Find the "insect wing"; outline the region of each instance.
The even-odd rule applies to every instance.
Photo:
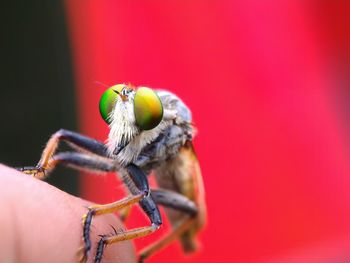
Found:
[[[206,213],[205,194],[205,190],[199,162],[198,160],[192,144],[187,148],[183,148],[180,153],[180,157],[183,161],[185,165],[186,169],[183,170],[183,173],[189,173],[184,176],[192,179],[187,183],[191,184],[193,199],[192,199],[197,205],[198,209],[198,213],[196,217],[196,221],[193,227],[183,234],[181,238],[181,242],[183,247],[185,251],[189,252],[197,249],[195,239],[195,237],[199,230],[202,229],[206,221]]]
[[[156,180],[160,188],[171,190],[181,194],[194,201],[198,209],[193,225],[181,236],[181,241],[184,251],[188,252],[196,250],[196,234],[203,226],[205,224],[206,216],[205,195],[204,186],[201,174],[199,163],[191,143],[187,143],[186,146],[182,147],[176,157],[169,160],[160,168],[156,170]],[[177,225],[186,215],[181,212],[170,209],[164,209],[170,221],[173,226]]]

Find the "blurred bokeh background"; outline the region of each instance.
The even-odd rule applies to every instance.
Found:
[[[2,64],[0,161],[13,166],[35,164],[50,134],[60,128],[72,129],[104,141],[109,129],[100,118],[97,105],[105,86],[125,82],[170,90],[178,94],[193,111],[194,121],[199,131],[195,144],[207,191],[208,225],[200,236],[202,248],[197,254],[186,258],[177,243],[151,258],[150,262],[350,262],[350,164],[349,160],[350,38],[350,4],[346,1],[260,1],[254,0],[192,1],[52,1],[45,3],[33,0],[29,2],[11,1],[2,8]],[[82,175],[78,183],[73,171],[62,168],[51,176],[52,183],[69,192],[100,203],[110,202],[121,196],[121,188],[113,174],[103,177]],[[141,213],[133,211],[129,226],[138,226],[147,223]],[[153,236],[137,242],[137,247],[141,247],[165,233],[169,227],[165,220],[165,227]]]
[[[35,165],[47,141],[52,133],[63,127],[74,130],[78,128],[78,118],[76,109],[78,101],[76,97],[74,82],[71,51],[68,37],[66,15],[63,2],[59,1],[44,2],[35,0],[29,1],[7,1],[3,3],[1,10],[1,40],[0,44],[1,60],[1,71],[0,108],[1,112],[0,147],[0,162],[13,166]],[[69,171],[69,176],[54,176],[64,170],[59,169],[47,180],[62,189],[71,193],[77,193],[78,189],[77,173]]]

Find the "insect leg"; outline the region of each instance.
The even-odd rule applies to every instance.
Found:
[[[135,195],[131,195],[124,198],[115,202],[108,204],[100,205],[96,205],[90,206],[87,214],[83,215],[83,239],[84,243],[83,254],[81,255],[80,262],[83,262],[87,260],[88,254],[91,248],[90,231],[92,221],[93,217],[105,214],[112,213],[119,210],[132,205],[140,201],[145,195],[141,194]]]
[[[89,207],[88,213],[83,216],[83,236],[84,246],[80,252],[80,262],[86,261],[89,252],[91,248],[90,231],[93,217],[96,216],[114,212],[121,209],[125,209],[136,203],[140,202],[140,205],[149,210],[153,221],[158,222],[160,217],[158,209],[148,200],[142,200],[145,196],[149,198],[149,187],[146,175],[137,166],[131,164],[125,167],[125,169],[128,174],[130,179],[129,184],[134,184],[135,188],[132,195],[112,203],[103,205],[94,205]],[[67,152],[54,155],[50,160],[50,164],[53,165],[61,164],[78,169],[85,169],[90,171],[92,170],[100,172],[106,172],[115,171],[119,168],[113,160],[97,156],[74,152]]]
[[[27,167],[19,168],[17,169],[27,174],[30,174],[40,179],[44,179],[47,175],[46,171],[52,167],[49,166],[55,164],[50,161],[51,157],[53,156],[57,148],[60,141],[65,141],[72,145],[85,150],[96,155],[101,156],[107,157],[107,149],[103,143],[75,132],[70,131],[62,129],[51,136],[41,156],[41,158],[37,165],[33,167]]]
[[[132,187],[130,182],[124,180],[128,186],[130,191],[135,195],[137,191],[144,193],[143,198],[139,200],[139,204],[150,220],[150,225],[148,226],[138,228],[124,231],[111,236],[102,236],[97,248],[95,256],[95,262],[99,262],[101,261],[104,249],[107,244],[111,244],[122,241],[136,238],[141,237],[148,235],[152,233],[158,229],[162,223],[161,216],[157,205],[153,199],[152,195],[149,194],[150,192],[148,183],[146,175],[143,172],[138,166],[131,164],[126,167],[131,180],[135,187]]]
[[[101,173],[114,172],[119,169],[119,165],[112,159],[102,157],[84,153],[74,152],[62,152],[55,155],[50,159],[49,164],[49,168],[50,170],[60,164],[77,170],[84,170],[90,172]]]
[[[176,193],[176,192],[163,189],[151,189],[151,195],[156,204],[160,205],[180,211],[181,211],[191,216],[196,214],[198,209],[195,203],[183,195]],[[132,207],[127,207],[120,212],[120,219],[124,222],[126,221],[129,215],[131,208]]]
[[[157,204],[180,211],[192,216],[196,215],[198,211],[196,204],[185,196],[176,192],[168,190],[162,189],[152,189],[151,192],[152,197]]]
[[[152,189],[151,194],[156,203],[164,206],[170,208],[183,212],[188,215],[183,218],[177,225],[173,226],[173,229],[167,234],[157,241],[152,244],[141,250],[139,258],[140,263],[153,254],[158,251],[165,247],[179,237],[192,226],[196,219],[195,217],[198,211],[195,203],[186,197],[182,195],[172,191],[160,189]]]
[[[148,226],[133,229],[120,232],[116,232],[115,235],[109,236],[102,236],[98,244],[94,261],[96,263],[101,262],[102,256],[106,245],[116,243],[122,241],[133,239],[146,236],[154,232],[159,228],[162,223],[162,221],[159,210],[157,206],[151,196],[149,195],[140,200],[139,203],[141,207],[150,219],[151,224]]]

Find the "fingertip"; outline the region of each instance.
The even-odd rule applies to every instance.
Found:
[[[0,217],[0,225],[2,232],[2,236],[0,239],[0,262],[14,262],[13,258],[18,262],[78,262],[77,251],[83,245],[82,238],[82,217],[87,211],[87,207],[91,204],[86,201],[68,194],[48,184],[0,164],[0,184],[5,187],[0,192],[0,202],[3,216]],[[91,238],[92,246],[90,254],[89,261],[93,262],[93,258],[100,238],[99,234],[108,234],[113,231],[110,225],[117,229],[123,228],[122,223],[118,220],[116,216],[110,214],[94,217],[91,230]],[[123,241],[106,248],[103,257],[103,262],[136,262],[135,251],[132,242],[127,241]]]

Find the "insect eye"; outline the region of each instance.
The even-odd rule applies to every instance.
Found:
[[[107,124],[110,124],[110,115],[113,109],[118,98],[118,93],[122,92],[123,89],[125,85],[123,84],[118,84],[116,85],[111,87],[106,90],[102,95],[100,99],[99,106],[99,108],[101,116]]]
[[[141,87],[137,89],[134,99],[134,112],[137,126],[143,130],[149,130],[155,128],[161,121],[163,117],[163,106],[161,101],[157,94],[152,89],[145,87]]]

